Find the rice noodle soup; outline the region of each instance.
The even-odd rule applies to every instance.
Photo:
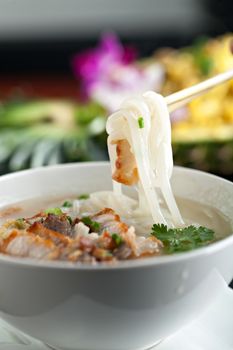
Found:
[[[119,110],[108,118],[106,129],[109,135],[108,140],[108,146],[113,178],[113,191],[99,192],[87,194],[81,194],[75,198],[57,198],[52,201],[45,198],[38,198],[20,203],[16,203],[10,214],[10,208],[0,216],[0,253],[25,258],[71,261],[75,263],[84,263],[93,264],[106,262],[111,263],[124,260],[142,258],[159,255],[183,252],[205,246],[226,236],[231,233],[231,225],[229,220],[215,208],[182,198],[175,198],[170,183],[173,167],[173,163],[171,143],[171,128],[169,114],[164,98],[160,95],[150,91],[138,97],[129,99],[124,102]],[[122,184],[134,188],[135,198],[126,195],[122,189]],[[22,211],[16,211],[20,207]]]

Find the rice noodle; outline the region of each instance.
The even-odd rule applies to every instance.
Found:
[[[127,140],[136,162],[139,178],[139,180],[136,186],[138,194],[138,207],[134,213],[142,216],[149,212],[152,217],[154,222],[168,224],[161,206],[160,192],[164,200],[170,213],[172,220],[171,224],[175,226],[182,226],[184,223],[176,203],[171,187],[170,183],[173,167],[173,162],[171,142],[171,127],[168,109],[164,98],[159,94],[149,91],[138,97],[128,99],[123,102],[120,109],[109,117],[107,123],[106,128],[108,135],[108,147],[112,171],[113,173],[116,166],[117,157],[115,142],[122,140]],[[114,180],[113,185],[114,193],[118,195],[122,193],[122,185]],[[140,128],[138,122],[139,117],[142,117],[144,125]]]

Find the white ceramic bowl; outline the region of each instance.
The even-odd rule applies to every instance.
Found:
[[[132,350],[148,348],[174,332],[197,316],[211,304],[219,293],[219,282],[222,277],[228,284],[233,276],[233,235],[224,240],[194,251],[177,255],[150,258],[137,261],[124,262],[116,266],[84,266],[78,267],[69,263],[55,262],[42,262],[4,256],[0,256],[0,316],[17,328],[39,339],[57,349],[82,350]],[[62,196],[111,188],[110,168],[108,163],[87,163],[83,164],[64,165],[31,170],[0,177],[0,208],[26,198],[42,196]],[[233,184],[220,178],[201,172],[183,168],[174,168],[172,183],[175,194],[185,198],[194,198],[200,202],[215,206],[231,218],[233,211]]]

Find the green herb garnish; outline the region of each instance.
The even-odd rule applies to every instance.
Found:
[[[144,121],[143,117],[139,117],[138,120],[138,124],[139,128],[142,128],[140,129],[144,128]]]
[[[72,224],[72,218],[69,216],[66,217],[68,221],[70,224],[71,226]]]
[[[94,221],[89,217],[87,216],[88,217],[83,217],[81,220],[83,223],[89,227],[90,227],[91,231],[98,232],[100,231],[100,224],[98,222]]]
[[[81,200],[85,200],[89,198],[90,197],[89,194],[80,194],[82,195],[78,196],[78,199]]]
[[[24,218],[18,218],[15,222],[16,227],[19,229],[24,229],[25,227],[25,222]]]
[[[58,207],[54,207],[56,208],[49,208],[44,211],[46,215],[47,214],[50,214],[59,215],[63,214],[62,210]]]
[[[202,226],[196,227],[192,225],[184,228],[176,228],[172,229],[172,228],[168,229],[166,225],[162,224],[153,224],[152,229],[151,235],[152,235],[161,240],[164,246],[164,251],[169,254],[174,253],[183,252],[198,248],[206,245],[214,240],[215,232],[212,230]]]
[[[62,205],[62,207],[69,208],[73,206],[72,202],[68,201],[65,201]]]
[[[113,233],[112,236],[112,238],[115,242],[117,246],[119,246],[124,242],[122,238],[119,234],[115,233]]]

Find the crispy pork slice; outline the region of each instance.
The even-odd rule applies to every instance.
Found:
[[[50,215],[36,216],[36,219],[29,223],[28,219],[19,219],[14,221],[10,221],[1,227],[0,232],[0,253],[7,254],[13,256],[34,258],[42,260],[58,260],[94,264],[98,262],[106,262],[113,263],[118,260],[123,260],[158,254],[163,244],[155,237],[145,237],[137,236],[133,226],[129,226],[121,220],[120,216],[111,208],[104,208],[104,209],[90,216],[77,217],[73,223],[73,234],[69,235],[56,231],[55,228],[63,231],[69,228],[64,220],[59,221],[61,216],[54,217]],[[75,234],[75,226],[79,229],[81,224],[83,230],[78,230],[78,234]],[[48,228],[53,227],[54,229]]]
[[[53,260],[58,258],[60,254],[60,250],[56,246],[52,240],[48,239],[44,239],[38,236],[36,236],[26,231],[13,230],[9,236],[2,243],[0,247],[0,251],[6,254],[13,255],[11,256],[28,257],[49,260]]]
[[[111,234],[115,233],[120,234],[124,232],[127,232],[128,228],[128,226],[120,220],[120,217],[110,208],[104,208],[104,209],[92,216],[91,219],[96,222],[100,224],[100,230],[103,231],[107,231]]]
[[[66,236],[63,235],[63,234],[56,231],[54,231],[44,226],[42,223],[38,222],[35,222],[29,227],[28,232],[35,234],[33,235],[38,235],[39,237],[51,240],[55,245],[60,246],[67,246],[70,242],[70,238]]]
[[[117,158],[115,164],[115,170],[112,176],[113,179],[118,182],[127,185],[131,185],[129,186],[136,184],[139,180],[138,172],[135,158],[133,154],[130,149],[130,145],[128,141],[126,139],[122,139],[122,140],[113,141],[112,144],[116,144],[116,148]]]

